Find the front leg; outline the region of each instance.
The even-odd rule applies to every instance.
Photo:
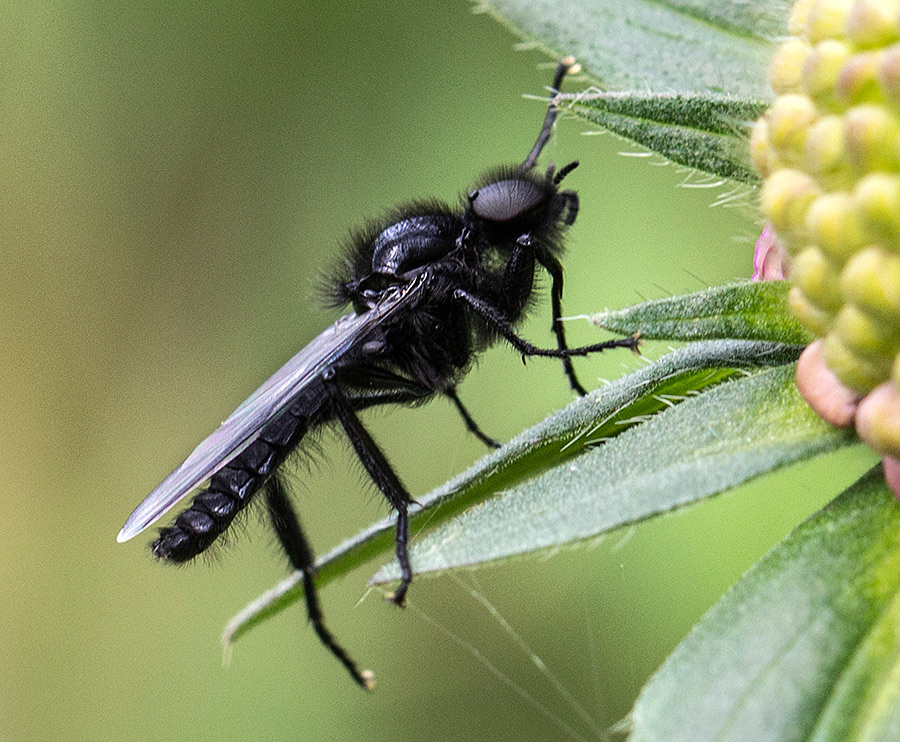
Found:
[[[562,351],[568,350],[562,319],[561,299],[563,290],[563,271],[561,263],[551,254],[544,249],[535,249],[531,235],[527,233],[518,238],[514,249],[505,269],[503,279],[503,304],[499,309],[507,316],[514,316],[525,306],[533,288],[535,260],[548,271],[552,280],[551,294],[552,322],[551,328],[557,340],[557,348]],[[564,372],[572,389],[582,397],[588,392],[577,378],[571,358],[567,356],[561,356]]]
[[[535,266],[535,252],[532,245],[532,236],[527,233],[518,237],[509,259],[505,267],[502,279],[499,309],[507,316],[517,316],[526,305],[533,289]]]
[[[564,350],[568,348],[566,340],[564,324],[561,320],[562,316],[561,299],[563,291],[563,271],[561,263],[551,254],[543,249],[536,253],[537,262],[548,271],[552,280],[551,294],[552,316],[552,330],[556,336],[558,350]],[[573,391],[582,396],[587,395],[587,390],[578,380],[570,356],[562,357],[564,372]]]
[[[566,358],[574,356],[586,356],[590,354],[612,348],[628,348],[636,352],[640,341],[638,335],[575,348],[542,349],[519,337],[506,317],[502,312],[492,305],[462,289],[457,289],[454,293],[454,298],[463,302],[479,316],[491,328],[510,342],[516,350],[520,352],[524,358],[530,356],[561,358]]]

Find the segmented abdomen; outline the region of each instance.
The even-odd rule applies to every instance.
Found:
[[[151,546],[153,556],[178,563],[188,561],[206,550],[230,525],[236,515],[246,507],[268,478],[284,461],[309,429],[309,415],[296,409],[303,405],[297,405],[263,428],[258,438],[228,464],[211,477],[208,488],[196,495],[188,508],[179,515],[172,526],[161,529],[159,537]]]

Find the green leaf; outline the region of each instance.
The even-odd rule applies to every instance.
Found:
[[[633,711],[631,742],[725,741],[730,740],[843,742],[850,739],[878,742],[900,738],[900,507],[885,485],[878,466],[796,530],[765,557],[703,618],[644,689]]]
[[[650,415],[697,391],[742,373],[738,370],[792,363],[799,354],[799,347],[753,342],[716,341],[696,344],[677,350],[651,365],[618,380],[570,404],[484,458],[466,472],[427,495],[416,498],[422,507],[410,510],[414,531],[417,523],[437,526],[465,509],[490,497],[495,493],[570,461],[599,439],[615,436]],[[388,518],[374,524],[317,561],[318,583],[325,584],[378,555],[394,548],[394,518]],[[223,640],[227,646],[252,628],[302,598],[302,582],[299,574],[294,574],[260,597],[235,616],[226,628]]]
[[[813,338],[788,311],[786,297],[791,283],[784,281],[744,282],[711,288],[691,294],[650,301],[621,310],[604,312],[592,315],[589,320],[600,327],[625,336],[639,332],[643,338],[688,341],[717,338],[771,341],[807,345]]]
[[[633,141],[673,162],[733,181],[756,183],[760,177],[751,164],[748,140],[749,124],[758,118],[767,106],[766,102],[711,94],[686,94],[631,92],[612,92],[590,89],[577,94],[565,94],[558,97],[562,108],[573,112],[592,123]]]
[[[666,410],[578,458],[519,485],[448,522],[416,541],[411,553],[414,572],[420,573],[474,565],[584,540],[715,495],[768,471],[833,450],[853,440],[850,435],[826,425],[810,410],[795,388],[792,366],[770,369],[732,380]],[[376,574],[371,582],[382,583],[399,578],[399,567],[393,562]]]
[[[767,65],[774,49],[773,40],[786,35],[786,20],[791,3],[787,0],[754,0],[745,3],[732,0],[616,0],[610,3],[593,0],[488,0],[482,7],[518,33],[558,57],[573,54],[589,74],[598,80],[603,89],[685,94],[718,94],[753,101],[770,101],[772,94],[766,80]]]

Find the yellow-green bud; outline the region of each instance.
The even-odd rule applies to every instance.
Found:
[[[900,104],[900,46],[895,45],[881,54],[877,78],[879,89],[886,100],[896,105]]]
[[[792,36],[799,37],[805,34],[806,29],[808,22],[809,13],[816,0],[797,0],[791,10],[788,21],[788,28],[789,32]]]
[[[814,179],[799,170],[780,169],[776,171],[765,181],[761,196],[764,210],[779,234],[792,235],[799,241],[805,232],[805,220],[806,212],[810,205],[820,194]]]
[[[766,114],[769,142],[783,162],[799,161],[805,145],[808,132],[817,117],[816,107],[808,97],[798,94],[789,94],[778,98]]]
[[[804,295],[796,285],[788,293],[788,305],[794,315],[804,323],[810,330],[818,335],[824,335],[833,324],[834,314],[813,305]]]
[[[856,185],[852,194],[867,232],[877,239],[883,239],[892,244],[900,234],[900,174],[881,172],[874,172],[861,178]],[[900,247],[899,243],[894,247]]]
[[[809,54],[801,72],[801,90],[808,95],[820,105],[837,107],[841,106],[837,94],[837,82],[840,72],[851,56],[851,48],[843,42],[836,40],[826,40],[813,47]],[[775,71],[782,77],[787,77],[787,72],[779,69]]]
[[[821,118],[812,125],[806,138],[802,163],[802,168],[820,182],[825,190],[840,191],[851,187],[853,183],[853,175],[850,167],[846,145],[844,117],[836,115],[829,115]],[[770,152],[772,148],[764,149],[762,141],[756,145],[760,150],[760,160]]]
[[[825,193],[813,202],[807,212],[807,227],[812,243],[818,245],[829,258],[838,263],[843,264],[868,242],[862,226],[859,212],[851,196],[845,192]]]
[[[819,0],[812,4],[807,14],[807,21],[804,34],[809,42],[814,44],[829,38],[841,39],[846,37],[845,26],[853,3],[852,0]]]
[[[842,65],[836,79],[836,88],[837,96],[844,104],[856,104],[866,102],[880,102],[880,92],[877,78],[880,65],[880,57],[878,52],[873,51],[866,53],[859,53],[852,56]]]
[[[843,345],[857,355],[865,357],[874,362],[879,363],[886,359],[894,358],[900,349],[900,334],[891,331],[877,318],[849,303],[839,311],[836,317],[833,332]]]
[[[900,257],[879,247],[871,246],[860,251],[849,260],[841,273],[841,288],[846,301],[850,302],[881,319],[891,331],[900,332]]]
[[[750,141],[750,153],[754,166],[763,177],[767,177],[778,166],[777,161],[768,142],[768,124],[765,118],[760,118],[754,125],[751,130]]]
[[[897,18],[900,13],[900,3],[895,0],[857,0],[853,5],[847,21],[846,28],[848,37],[861,47],[882,47],[894,42],[900,35],[898,31]]]
[[[849,110],[845,116],[845,140],[848,158],[858,173],[864,174],[881,171],[894,171],[900,166],[900,159],[897,146],[900,141],[900,121],[882,105],[869,104],[858,106]],[[800,134],[795,132],[794,137],[800,138]]]
[[[771,62],[769,70],[769,80],[776,93],[780,95],[801,92],[803,70],[811,51],[811,46],[801,39],[792,39],[778,48]]]
[[[840,288],[840,273],[836,266],[815,245],[806,248],[793,259],[791,266],[793,282],[801,291],[806,298],[818,307],[834,312],[840,310],[843,304],[843,300]]]
[[[865,393],[871,390],[888,376],[891,364],[887,359],[873,359],[854,352],[850,349],[833,333],[829,333],[825,338],[823,349],[823,355],[827,365],[835,373],[845,386],[856,392]]]

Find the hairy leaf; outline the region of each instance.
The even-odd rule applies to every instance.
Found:
[[[785,302],[790,283],[784,281],[767,281],[763,282],[744,282],[710,288],[699,292],[647,302],[621,310],[598,313],[591,316],[590,320],[600,327],[624,335],[639,333],[646,338],[686,341],[721,338],[755,340],[800,344],[808,344],[813,338],[790,313]]]
[[[650,93],[638,91],[616,92],[589,89],[580,93],[559,95],[561,109],[571,111],[590,122],[635,142],[673,162],[725,179],[748,183],[757,183],[760,177],[751,164],[748,143],[749,127],[767,107],[766,101],[742,99],[730,96],[703,94]]]
[[[742,740],[790,742],[900,739],[900,507],[885,485],[878,466],[796,530],[759,562],[696,626],[641,693],[632,715],[632,742],[692,742]]]
[[[832,450],[853,440],[846,432],[839,431],[822,422],[800,397],[793,380],[793,366],[775,368],[734,379],[660,413],[572,461],[522,483],[451,520],[417,540],[411,552],[413,570],[418,573],[470,566],[587,539],[712,496],[776,468]],[[399,566],[393,562],[375,575],[372,582],[381,583],[399,578]],[[591,441],[593,432],[584,434]]]
[[[729,0],[622,0],[601,3],[596,0],[569,0],[563,4],[554,0],[488,0],[481,7],[520,34],[556,56],[573,54],[603,89],[676,93],[721,94],[753,101],[768,101],[772,95],[765,76],[775,39],[786,34],[786,20],[791,3],[787,0],[754,0],[748,3]]]

